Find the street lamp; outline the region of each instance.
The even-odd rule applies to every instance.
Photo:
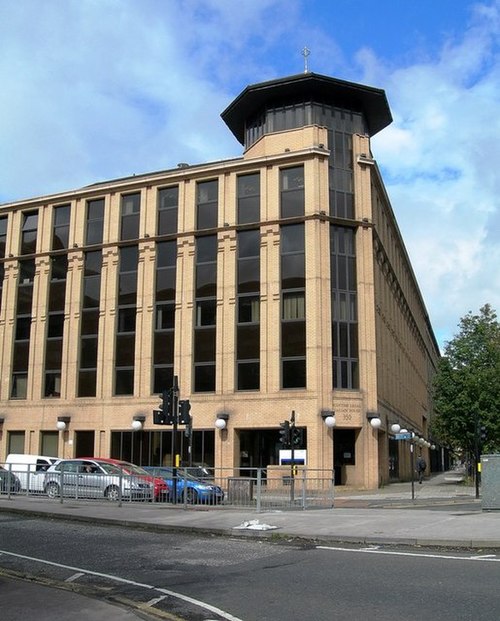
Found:
[[[227,422],[229,418],[229,414],[225,413],[218,413],[217,416],[215,423],[215,427],[220,430],[224,430],[227,426]]]
[[[132,428],[134,431],[138,431],[142,430],[144,423],[146,419],[145,415],[134,415],[132,422]]]
[[[321,416],[323,420],[323,421],[328,428],[332,428],[336,426],[336,422],[335,413],[336,412],[332,411],[325,410],[321,412]]]
[[[378,429],[382,426],[382,421],[378,413],[379,412],[367,412],[367,418],[369,422],[373,429]]]
[[[332,430],[332,484],[335,485],[335,463],[334,456],[335,450],[333,429],[336,425],[335,411],[325,410],[321,410],[321,416],[326,427]]]
[[[71,418],[70,416],[59,416],[57,420],[56,426],[59,431],[65,431],[70,422]]]

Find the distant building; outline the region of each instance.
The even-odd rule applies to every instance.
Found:
[[[368,488],[409,473],[407,446],[391,438],[391,425],[395,422],[426,437],[432,412],[430,384],[440,352],[370,145],[370,138],[393,121],[384,91],[309,72],[247,87],[221,115],[244,149],[242,157],[112,180],[71,191],[0,205],[0,421],[0,462],[10,452],[72,457],[87,455],[119,457],[142,464],[172,463],[172,427],[153,425],[153,412],[160,404],[159,395],[178,378],[181,399],[190,399],[193,424],[191,443],[185,433],[179,434],[180,461],[228,468],[271,467],[280,461],[280,423],[295,415],[299,448],[310,469],[335,470],[336,483]],[[214,426],[221,413],[226,427]]]

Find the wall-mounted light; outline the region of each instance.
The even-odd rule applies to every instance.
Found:
[[[377,429],[381,427],[382,423],[381,419],[378,413],[376,412],[367,412],[367,418],[369,421],[372,428]]]
[[[401,429],[401,426],[397,423],[395,423],[391,425],[391,432],[395,434],[400,433]]]
[[[324,410],[322,411],[321,412],[321,416],[323,420],[323,421],[328,428],[332,428],[336,426],[336,422],[335,413],[334,411]]]
[[[217,416],[215,423],[215,427],[220,430],[224,430],[227,426],[227,422],[229,418],[229,414],[225,413],[218,413]]]
[[[142,430],[146,417],[145,415],[134,415],[132,421],[132,428],[134,431],[138,431]]]
[[[59,416],[57,420],[56,426],[59,431],[65,431],[71,420],[71,416]]]
[[[0,427],[3,426],[5,419],[3,416],[1,417],[0,418]]]
[[[375,161],[368,155],[364,153],[361,153],[357,158],[357,162],[361,164],[371,165],[375,165]]]

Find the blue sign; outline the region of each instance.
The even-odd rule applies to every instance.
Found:
[[[397,440],[411,440],[412,438],[412,433],[410,432],[406,433],[399,433],[394,435],[394,439]]]

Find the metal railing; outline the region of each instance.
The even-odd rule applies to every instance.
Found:
[[[288,466],[270,466],[266,468],[211,468],[209,476],[193,477],[191,468],[177,468],[172,474],[172,469],[160,467],[147,469],[150,476],[163,478],[169,487],[165,505],[175,505],[187,508],[203,505],[221,508],[228,507],[245,507],[257,511],[326,508],[333,508],[335,491],[331,470],[315,470],[302,466],[292,468]],[[136,475],[130,475],[120,470],[120,474],[113,475],[67,472],[33,472],[29,469],[9,464],[0,481],[0,495],[12,498],[19,496],[45,496],[62,503],[66,500],[110,500],[119,504],[154,500],[153,482],[147,483]]]

